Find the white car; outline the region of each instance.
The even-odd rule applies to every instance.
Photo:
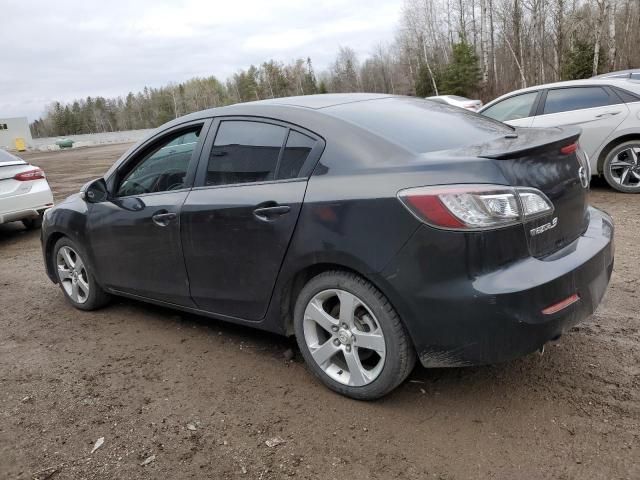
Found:
[[[27,163],[21,159],[5,151],[0,148],[0,224],[21,220],[26,229],[35,229],[41,226],[43,212],[53,205],[53,196],[43,170]]]
[[[478,100],[470,99],[465,97],[454,95],[443,95],[437,96],[426,97],[426,99],[440,103],[456,106],[470,111],[477,112],[483,105],[482,101]]]
[[[527,127],[550,127],[568,125],[578,125],[582,130],[580,145],[590,159],[592,175],[603,175],[610,186],[619,191],[629,193],[640,193],[640,82],[617,79],[586,79],[541,85],[508,93],[487,104],[478,113],[514,126]]]
[[[623,79],[640,80],[640,69],[631,69],[627,70],[624,70],[606,73],[606,74],[597,75],[591,78],[598,79]]]

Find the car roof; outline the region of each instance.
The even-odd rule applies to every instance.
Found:
[[[627,70],[622,70],[610,72],[603,74],[598,75],[591,77],[594,79],[603,79],[618,75],[636,73],[640,72],[640,69],[625,69]]]
[[[268,115],[277,112],[282,113],[293,110],[312,112],[343,104],[376,100],[401,96],[394,95],[367,93],[343,93],[339,94],[320,94],[285,97],[238,103],[230,105],[203,110],[182,116],[159,127],[164,129],[187,122],[220,116],[229,116],[233,115],[244,116]]]
[[[625,89],[640,95],[640,82],[628,79],[596,78],[585,79],[557,82],[533,86],[509,92],[493,100],[485,105],[481,110],[482,112],[497,102],[509,97],[519,94],[538,91],[543,89],[576,86],[614,86]]]
[[[263,104],[270,105],[279,105],[294,106],[315,109],[320,109],[347,103],[375,100],[392,97],[394,95],[369,93],[339,93],[335,94],[321,94],[297,96],[276,98],[244,103],[244,105],[259,105]]]
[[[237,103],[231,105],[200,111],[202,112],[194,112],[202,117],[213,116],[223,114],[232,114],[232,110],[246,110],[247,107],[256,107],[259,109],[264,106],[296,107],[317,110],[343,104],[357,102],[375,100],[393,97],[393,95],[362,93],[338,93],[336,94],[320,94],[284,97]]]

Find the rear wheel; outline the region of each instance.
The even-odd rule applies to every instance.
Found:
[[[82,310],[95,310],[107,304],[111,297],[97,283],[86,260],[86,254],[73,242],[67,238],[62,238],[55,244],[53,252],[58,282],[67,300],[75,307]]]
[[[342,394],[356,399],[369,400],[381,397],[392,390],[405,380],[415,365],[415,355],[408,335],[399,317],[385,296],[370,283],[355,274],[338,271],[331,271],[319,275],[310,280],[301,291],[296,303],[294,317],[296,338],[304,358],[311,371],[328,387]]]
[[[621,192],[628,193],[640,193],[640,140],[632,140],[621,144],[612,149],[608,154],[603,165],[603,172],[606,180],[611,187]]]
[[[42,214],[38,215],[40,216],[24,219],[22,221],[23,225],[27,230],[31,230],[38,229],[42,226]]]

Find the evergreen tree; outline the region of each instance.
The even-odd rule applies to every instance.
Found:
[[[416,88],[416,95],[420,97],[426,97],[436,95],[434,88],[432,79],[429,70],[425,64],[422,64],[419,69],[416,81],[415,90]],[[440,85],[440,80],[437,72],[433,72],[435,79],[436,85]]]
[[[307,57],[306,64],[306,72],[304,78],[303,86],[305,94],[313,94],[318,93],[318,87],[315,75],[310,57]]]
[[[438,88],[440,94],[458,95],[468,97],[473,96],[477,91],[481,76],[478,59],[471,44],[462,41],[452,46],[452,61],[445,68],[442,73]]]
[[[564,63],[562,66],[562,80],[570,80],[590,78],[592,74],[594,58],[594,47],[593,43],[578,41],[568,53],[564,57]],[[600,60],[600,65],[606,65],[605,52],[601,49],[599,56]]]

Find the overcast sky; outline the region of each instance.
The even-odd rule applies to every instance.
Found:
[[[222,80],[238,70],[271,58],[286,62],[298,57],[310,56],[317,71],[324,69],[334,58],[340,45],[351,46],[362,58],[370,53],[378,43],[392,41],[403,0],[331,0],[310,2],[302,0],[157,0],[57,1],[1,0],[0,18],[0,117],[27,116],[33,120],[41,115],[45,106],[55,100],[67,101],[88,96],[117,96],[141,90],[145,85],[157,87],[170,82],[179,82],[193,77],[215,75]]]

